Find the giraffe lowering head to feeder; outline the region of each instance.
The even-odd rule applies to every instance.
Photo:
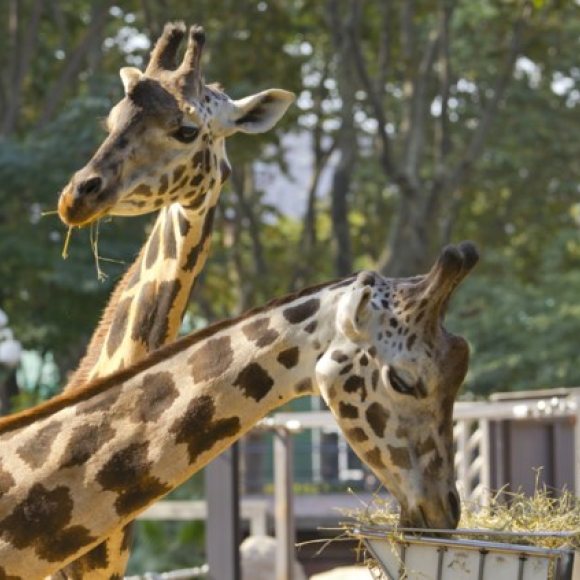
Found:
[[[231,171],[225,149],[225,139],[236,132],[257,133],[267,131],[277,123],[294,99],[293,93],[273,88],[234,102],[217,85],[204,85],[200,62],[206,35],[200,26],[192,26],[189,30],[186,50],[181,62],[177,62],[177,52],[187,32],[183,23],[167,24],[151,55],[149,63],[144,73],[134,68],[122,68],[121,75],[125,90],[124,98],[111,110],[106,123],[109,134],[87,165],[75,174],[62,192],[58,211],[65,224],[81,226],[107,215],[135,215],[159,209],[159,214],[149,237],[137,258],[117,286],[87,349],[87,353],[64,390],[69,391],[137,362],[153,350],[175,339],[193,286],[205,264],[209,250],[215,210],[222,186]],[[58,573],[55,578],[83,578],[87,580],[122,577],[129,556],[127,530],[118,530],[112,537]]]
[[[352,447],[401,503],[403,525],[440,528],[456,527],[460,513],[453,468],[452,405],[468,368],[467,342],[443,329],[443,317],[452,292],[477,262],[477,252],[470,242],[446,248],[428,275],[391,280],[371,271],[322,285],[274,301],[233,320],[218,323],[153,353],[140,363],[54,399],[38,407],[0,421],[0,577],[35,578],[51,573],[90,549],[197,471],[275,408],[301,395],[322,394]]]

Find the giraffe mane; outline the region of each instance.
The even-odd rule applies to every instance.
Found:
[[[85,355],[81,360],[77,368],[73,373],[63,389],[67,390],[78,389],[87,381],[90,372],[94,367],[98,360],[100,351],[103,346],[113,319],[116,314],[116,310],[120,299],[134,273],[135,269],[139,267],[140,263],[139,257],[136,259],[125,273],[120,281],[116,286],[101,316],[96,332],[92,336]]]
[[[152,352],[144,359],[131,366],[90,382],[70,392],[66,392],[36,406],[11,415],[0,420],[0,435],[27,426],[60,410],[75,402],[82,402],[106,390],[115,384],[127,381],[139,373],[201,341],[215,333],[234,326],[248,318],[284,305],[295,300],[315,293],[325,288],[333,286],[339,287],[352,282],[353,276],[342,278],[317,284],[287,295],[273,299],[264,305],[253,308],[236,317],[216,322],[200,330],[162,347]],[[115,296],[114,294],[109,305],[113,305]],[[97,336],[92,340],[97,341]],[[104,317],[108,314],[106,310]]]

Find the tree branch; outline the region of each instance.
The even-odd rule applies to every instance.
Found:
[[[7,105],[4,115],[0,134],[7,135],[13,132],[16,127],[19,116],[23,84],[25,78],[29,70],[33,53],[37,44],[40,19],[43,10],[44,0],[35,0],[32,8],[31,15],[26,27],[26,35],[19,47],[15,46],[15,52],[14,59],[15,68],[11,86],[8,94]]]
[[[508,52],[494,87],[493,96],[488,102],[481,116],[479,124],[475,130],[463,156],[450,173],[444,185],[445,190],[454,191],[465,179],[483,152],[484,143],[502,100],[513,76],[514,65],[521,51],[523,34],[532,9],[531,3],[526,2],[521,15],[514,23],[512,30],[512,35]]]
[[[363,54],[359,27],[353,26],[351,30],[351,44],[353,60],[357,73],[366,92],[368,103],[377,122],[377,132],[381,144],[380,159],[380,165],[386,176],[401,188],[407,194],[412,195],[415,190],[405,175],[400,170],[394,157],[392,141],[387,132],[387,121],[381,97],[377,92],[368,70],[365,58]],[[353,22],[360,22],[360,2],[356,0],[351,0],[351,9],[354,15]]]
[[[438,32],[433,30],[427,43],[416,74],[412,82],[412,89],[410,107],[410,117],[405,152],[404,170],[409,179],[418,187],[418,169],[424,146],[425,120],[429,106],[427,99],[427,88],[437,54],[438,44]]]
[[[439,74],[441,106],[440,114],[438,120],[435,124],[435,179],[438,180],[444,171],[444,164],[451,150],[450,127],[448,115],[449,111],[449,103],[450,89],[452,81],[452,73],[450,53],[450,23],[454,7],[450,0],[441,0],[439,8]]]
[[[393,19],[392,0],[384,0],[378,4],[381,15],[381,28],[379,37],[379,41],[376,92],[379,98],[383,98],[385,94],[387,77],[391,67],[391,24]]]
[[[114,0],[102,0],[101,2],[95,1],[92,7],[92,16],[90,24],[80,42],[66,61],[64,66],[59,76],[53,84],[45,100],[45,104],[36,128],[43,126],[50,120],[54,113],[67,88],[76,74],[80,71],[83,61],[94,45],[95,37],[101,36],[105,26],[109,9]]]
[[[232,188],[236,197],[238,207],[241,220],[247,220],[248,226],[246,229],[250,237],[252,249],[252,254],[254,265],[254,271],[257,277],[266,278],[268,269],[264,257],[264,252],[260,234],[261,229],[259,225],[259,219],[254,212],[252,204],[246,198],[246,191],[253,188],[253,182],[252,167],[247,168],[244,164],[240,164],[233,168],[231,178]]]

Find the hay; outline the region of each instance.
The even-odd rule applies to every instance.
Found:
[[[472,502],[462,502],[462,515],[458,532],[452,535],[453,538],[486,540],[507,543],[559,549],[580,548],[580,499],[566,490],[553,494],[545,487],[537,486],[533,495],[529,496],[520,491],[514,493],[503,490],[491,498],[487,506],[481,506]],[[360,509],[343,512],[351,521],[344,523],[345,529],[353,535],[356,527],[363,526],[382,526],[393,529],[386,533],[394,539],[401,536],[399,525],[399,514],[394,511],[392,503],[376,496],[372,504]],[[471,530],[475,529],[487,532],[475,537],[470,534],[461,534],[461,529]],[[503,536],[501,532],[515,532],[514,536]]]

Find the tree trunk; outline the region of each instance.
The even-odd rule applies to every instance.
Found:
[[[338,90],[342,101],[340,116],[341,125],[336,139],[338,160],[332,180],[331,199],[331,210],[335,271],[338,276],[348,275],[353,269],[352,251],[348,219],[349,206],[348,198],[357,157],[357,137],[354,125],[355,85],[353,81],[355,71],[352,58],[351,37],[350,29],[353,25],[352,13],[348,12],[339,0],[328,0],[326,16],[336,54],[336,77]],[[347,14],[343,19],[340,14]]]
[[[103,0],[98,2],[94,2],[91,8],[91,21],[84,35],[75,49],[71,52],[66,60],[59,76],[52,85],[46,97],[44,106],[38,123],[38,127],[44,126],[53,116],[59,104],[73,80],[81,69],[85,59],[91,52],[96,43],[100,41],[104,30],[112,0]]]
[[[16,129],[21,107],[22,93],[24,80],[28,73],[37,42],[39,24],[45,0],[35,0],[29,18],[26,23],[20,7],[15,2],[10,5],[11,12],[9,17],[10,21],[11,35],[13,39],[12,70],[9,89],[7,93],[6,105],[0,130],[0,134],[8,135]]]

